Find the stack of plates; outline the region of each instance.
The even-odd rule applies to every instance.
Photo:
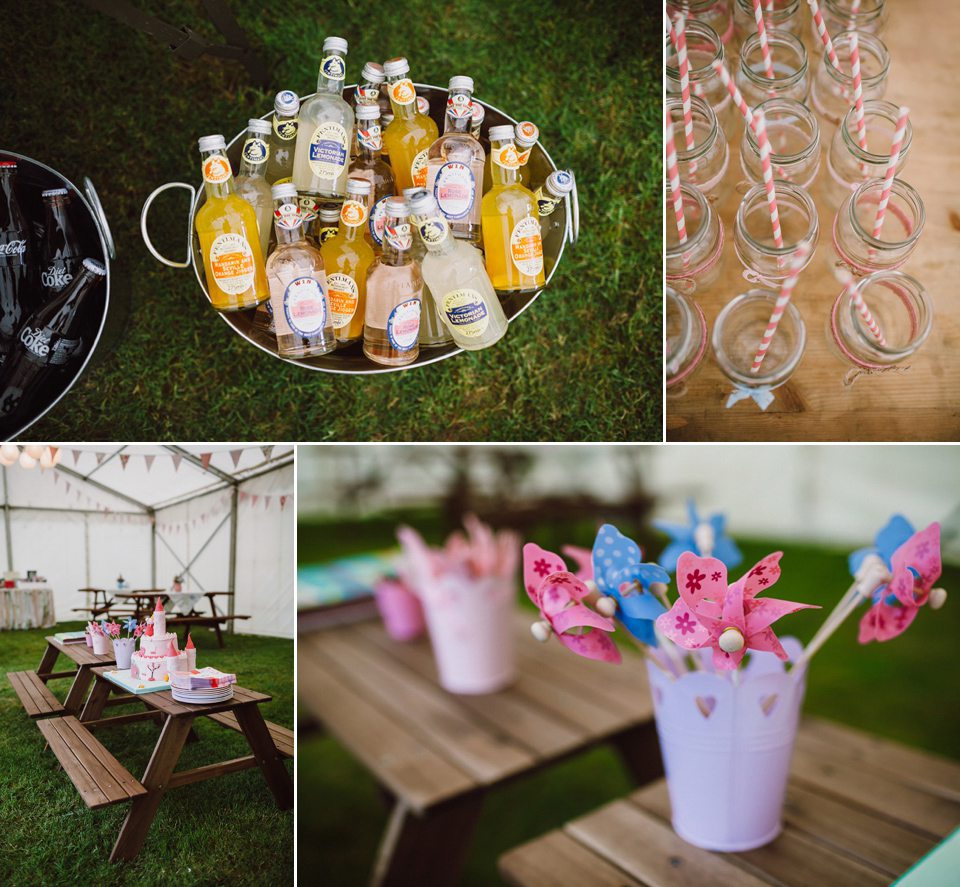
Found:
[[[210,704],[223,702],[233,698],[233,684],[222,687],[212,688],[180,689],[171,686],[173,699],[180,702],[198,704]]]

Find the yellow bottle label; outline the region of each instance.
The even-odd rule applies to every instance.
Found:
[[[254,137],[247,140],[244,145],[241,156],[245,160],[253,164],[262,164],[268,159],[269,153],[269,148],[267,142],[263,139]]]
[[[216,283],[223,292],[235,296],[243,294],[254,285],[255,266],[253,253],[249,243],[243,235],[235,233],[222,233],[215,238],[210,248],[210,267]]]
[[[203,161],[202,168],[202,174],[204,181],[213,184],[220,184],[227,181],[232,174],[232,172],[229,161],[222,155],[215,154],[208,157]]]
[[[459,289],[446,294],[442,299],[442,309],[450,325],[461,336],[472,338],[481,336],[487,329],[489,325],[489,317],[486,304],[479,292],[471,289]]]
[[[492,152],[491,155],[493,162],[506,169],[517,170],[520,165],[518,154],[514,145],[508,144],[500,149]]]
[[[415,187],[422,188],[426,186],[427,172],[427,162],[429,149],[428,148],[418,153],[411,164],[411,175]]]
[[[343,205],[341,211],[341,221],[346,225],[352,227],[357,227],[364,224],[368,217],[367,210],[364,204],[354,200],[346,200]]]
[[[316,128],[310,141],[308,159],[310,168],[314,174],[323,179],[336,179],[342,171],[347,161],[347,135],[344,127],[335,122],[323,122]]]
[[[539,222],[536,218],[528,216],[517,223],[512,232],[510,242],[510,251],[512,260],[516,268],[523,274],[530,277],[535,277],[539,275],[543,268],[541,231]]]
[[[449,226],[444,218],[437,217],[433,217],[428,219],[418,226],[418,230],[425,245],[438,244],[442,242],[449,234]]]
[[[393,101],[397,104],[403,106],[413,103],[417,99],[413,82],[408,78],[404,78],[390,85],[390,95]]]
[[[338,272],[327,275],[327,284],[333,325],[335,329],[340,329],[348,325],[352,320],[356,312],[359,299],[359,291],[356,282],[346,274]]]

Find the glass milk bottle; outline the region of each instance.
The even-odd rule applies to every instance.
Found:
[[[665,389],[667,398],[679,398],[686,393],[686,383],[700,368],[707,348],[708,338],[707,324],[702,310],[696,301],[679,293],[667,284],[665,291],[664,306],[666,351],[665,360]]]
[[[771,160],[775,178],[791,182],[809,190],[819,172],[821,160],[820,139],[820,128],[816,117],[807,106],[794,100],[777,98],[763,101],[756,110],[762,111],[771,148]],[[742,193],[754,184],[763,183],[763,170],[758,139],[750,126],[745,126],[740,147],[741,167],[747,178]]]
[[[385,217],[385,202],[388,197],[397,194],[394,170],[381,159],[382,137],[380,123],[380,104],[359,104],[356,109],[357,121],[357,132],[356,159],[350,164],[350,178],[364,179],[372,185],[367,197],[368,223],[365,235],[377,255],[382,251],[383,228]]]
[[[718,209],[723,207],[733,188],[734,182],[733,176],[728,175],[729,153],[726,139],[709,104],[700,98],[691,97],[691,110],[694,144],[693,149],[686,149],[682,100],[680,96],[668,96],[665,100],[665,109],[670,113],[676,135],[676,148],[681,179],[695,185]]]
[[[205,278],[210,298],[215,309],[222,312],[231,312],[253,307],[269,297],[255,209],[236,194],[230,162],[226,155],[226,144],[222,135],[211,135],[199,139],[205,194],[205,201],[195,214],[195,224],[204,265]]]
[[[317,93],[302,104],[300,111],[299,126],[294,163],[293,181],[300,193],[326,199],[339,199],[345,196],[350,140],[355,120],[353,111],[341,95],[345,73],[345,57],[347,50],[347,41],[338,37],[328,37],[323,44],[324,58],[319,71]]]
[[[444,132],[428,149],[426,189],[432,195],[454,236],[476,245],[480,240],[481,185],[484,172],[484,152],[479,142],[471,133],[473,79],[465,76],[455,76],[449,80]]]
[[[347,197],[341,208],[339,232],[323,244],[320,251],[324,261],[328,295],[336,338],[339,345],[344,346],[359,340],[362,336],[366,301],[366,273],[375,258],[374,252],[363,235],[367,229],[368,211],[367,207],[372,189],[370,182],[362,179],[349,178],[347,182]]]
[[[560,252],[560,247],[566,235],[566,227],[560,213],[554,211],[572,190],[574,182],[572,171],[555,170],[549,175],[544,183],[534,193],[540,219],[543,253],[547,271],[552,270],[555,258]]]
[[[441,319],[437,305],[427,280],[423,280],[421,320],[419,339],[421,347],[441,346],[452,342],[453,338],[446,324]],[[416,226],[412,225],[412,238],[411,255],[413,259],[420,263],[422,269],[424,257],[427,253],[427,248]],[[410,188],[403,191],[403,197],[407,199],[424,189]]]
[[[300,106],[300,100],[297,94],[290,90],[283,90],[275,96],[274,112],[269,141],[269,148],[265,178],[269,185],[286,183],[292,181],[294,152],[298,130],[298,118]]]
[[[383,65],[394,117],[383,133],[383,142],[395,174],[398,192],[413,187],[426,187],[428,149],[439,137],[437,124],[419,111],[413,82],[406,76],[410,67],[404,57],[387,60]]]
[[[687,183],[681,182],[680,190],[686,237],[686,241],[681,243],[674,214],[673,193],[668,183],[665,194],[665,269],[666,281],[684,296],[710,289],[718,281],[723,265],[724,230],[722,222],[707,199],[697,188]]]
[[[741,123],[740,115],[720,77],[711,65],[713,61],[725,62],[725,48],[718,34],[707,24],[697,21],[687,21],[686,32],[688,71],[691,93],[708,102],[725,132],[732,134]],[[681,95],[680,73],[677,52],[669,35],[665,35],[666,79],[666,95]]]
[[[806,50],[802,42],[793,33],[768,31],[767,35],[774,77],[770,80],[767,76],[758,32],[748,38],[740,49],[740,63],[733,78],[747,105],[752,108],[761,102],[772,97],[791,98],[804,103],[809,90],[809,70]]]
[[[709,25],[720,37],[723,44],[727,45],[734,35],[733,0],[667,0],[666,12],[672,22],[678,13],[682,13],[690,21],[695,20]]]
[[[326,290],[326,280],[323,260],[319,251],[304,239],[296,187],[291,183],[273,186],[272,192],[276,205],[275,220],[277,247],[266,263],[270,291],[270,298],[277,340],[278,353],[281,357],[298,359],[325,354],[335,349],[336,343]]]
[[[482,225],[482,239],[487,271],[498,294],[536,290],[545,284],[541,234],[536,201],[530,191],[519,183],[513,126],[503,125],[490,128],[493,183],[492,189],[483,196],[481,207]]]
[[[369,268],[367,279],[367,295],[363,347],[364,354],[376,363],[388,366],[404,366],[415,361],[419,353],[419,336],[423,282],[420,264],[411,257],[412,238],[406,201],[401,197],[392,197],[387,200],[387,212],[382,253]]]
[[[482,256],[476,248],[453,237],[447,221],[428,191],[419,190],[407,198],[412,220],[428,250],[422,262],[423,278],[433,294],[442,319],[449,329],[456,344],[466,350],[481,350],[497,342],[506,332],[507,320],[484,266]]]
[[[842,32],[855,30],[862,34],[868,34],[880,37],[885,29],[889,15],[885,0],[820,0],[819,4],[824,24],[834,42]],[[815,23],[811,15],[810,20],[810,45],[818,56],[824,52],[823,44],[816,30]]]
[[[266,261],[273,220],[273,201],[270,188],[263,174],[268,157],[269,146],[266,137],[271,133],[271,124],[267,121],[252,117],[248,122],[248,127],[235,182],[237,194],[251,205],[256,213],[262,256]]]

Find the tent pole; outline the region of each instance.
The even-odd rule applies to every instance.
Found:
[[[10,512],[7,485],[7,470],[4,465],[3,470],[4,506],[5,536],[6,540],[7,560],[7,570],[12,572],[13,568],[12,538],[11,535]]]
[[[151,587],[156,589],[156,571],[157,555],[156,542],[157,538],[156,525],[156,512],[151,508],[149,514],[151,522]]]
[[[233,486],[231,504],[231,533],[230,544],[229,583],[228,591],[232,593],[228,596],[228,615],[233,616],[235,612],[235,589],[237,548],[238,492],[239,484],[235,483]],[[230,634],[234,633],[235,620],[231,619],[227,629]]]

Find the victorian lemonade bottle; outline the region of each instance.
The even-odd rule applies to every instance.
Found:
[[[256,213],[262,256],[266,261],[273,220],[273,203],[270,188],[264,176],[269,150],[267,139],[272,128],[269,121],[251,117],[248,121],[248,127],[242,152],[239,169],[235,181],[236,193],[250,204]]]
[[[387,60],[383,66],[387,80],[389,96],[394,114],[394,118],[383,132],[382,138],[395,174],[398,192],[410,187],[424,187],[426,183],[426,168],[428,151],[439,135],[437,124],[418,110],[413,82],[406,76],[410,67],[404,57]]]
[[[421,300],[422,302],[420,323],[419,342],[421,347],[439,346],[451,343],[453,338],[448,327],[441,318],[428,281],[424,278]],[[422,265],[427,252],[427,248],[415,225],[411,225],[412,236],[411,257]],[[424,189],[410,188],[403,191],[403,196],[408,199],[414,194],[421,192]]]
[[[279,184],[292,181],[294,154],[298,129],[298,119],[300,100],[297,94],[290,90],[283,90],[275,97],[274,112],[269,142],[269,150],[265,177],[269,185]]]
[[[195,224],[200,244],[208,292],[214,308],[222,312],[231,312],[253,307],[268,297],[267,283],[255,211],[251,205],[236,194],[231,166],[226,154],[225,140],[222,135],[211,135],[199,139],[206,201],[196,213]]]

